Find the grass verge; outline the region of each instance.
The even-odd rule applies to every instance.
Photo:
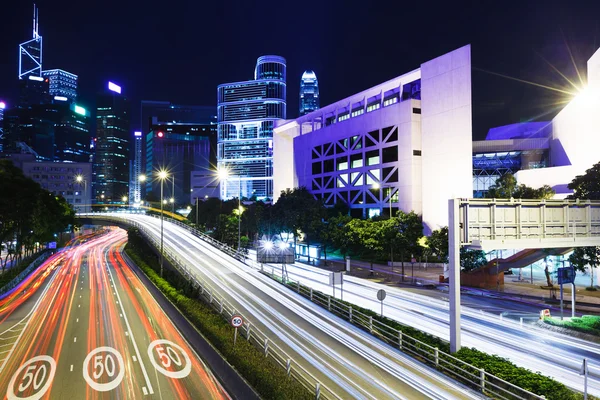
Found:
[[[546,324],[563,328],[572,329],[572,330],[600,337],[600,316],[583,315],[585,316],[579,317],[571,318],[567,320],[561,320],[557,318],[545,318],[544,321]]]
[[[517,366],[507,359],[485,353],[475,348],[463,348],[453,355],[453,356],[464,362],[468,363],[477,368],[483,368],[486,372],[521,388],[551,400],[576,400],[583,399],[583,394],[572,390],[563,384],[538,372],[533,372],[528,369]],[[354,311],[358,311],[401,332],[430,346],[436,347],[446,353],[450,353],[449,343],[439,338],[393,320],[382,316],[374,311],[360,307],[348,302],[340,301],[347,306],[351,306]],[[471,382],[461,377],[461,372],[457,369],[453,371],[443,370],[438,367],[440,371],[462,383],[473,386]],[[291,290],[298,291],[297,283],[287,282],[285,283]],[[333,306],[331,312],[347,320],[347,315],[335,311]],[[311,289],[300,284],[302,296]],[[446,362],[455,363],[456,367],[465,368],[446,356]],[[313,289],[313,296],[317,293],[324,297],[328,295]],[[496,381],[496,385],[510,389],[506,384]],[[385,336],[378,336],[376,336],[385,341]],[[588,400],[597,398],[588,395]],[[367,331],[362,325],[354,324]],[[415,357],[426,363],[424,358]],[[316,303],[325,308],[322,303]],[[273,278],[278,282],[282,280]]]
[[[131,259],[148,277],[156,286],[201,333],[212,345],[264,399],[280,399],[307,400],[315,397],[299,383],[288,377],[284,369],[271,359],[265,357],[263,353],[239,336],[234,350],[233,345],[234,331],[226,320],[209,305],[196,298],[197,294],[189,283],[175,272],[165,268],[162,279],[159,275],[160,268],[157,257],[136,229],[129,229],[128,234],[128,242],[124,250]]]

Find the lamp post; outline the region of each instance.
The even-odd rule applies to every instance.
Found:
[[[87,210],[88,205],[87,201],[87,181],[88,180],[84,179],[83,175],[77,175],[75,179],[77,183],[81,184],[83,181],[84,187],[84,195],[83,193],[84,201],[84,212],[88,211]]]
[[[174,190],[175,178],[173,174],[172,179],[172,189],[170,201],[172,205],[172,213],[174,213],[175,199],[174,194]]]
[[[241,244],[241,217],[242,213],[241,198],[241,177],[237,175],[238,185],[238,241],[238,251],[240,250]],[[226,168],[220,168],[217,172],[218,179],[226,182],[229,178],[229,172]]]
[[[391,269],[392,273],[394,272],[394,268],[393,249],[393,244],[391,244],[390,247],[390,253]],[[392,217],[392,197],[391,192],[392,188],[388,186],[387,188],[389,188],[390,192],[390,199],[389,203],[390,209],[389,219],[393,218]],[[374,183],[372,186],[374,189],[379,190],[385,188],[379,183]],[[404,279],[404,276],[401,278]],[[383,212],[383,208],[382,206],[382,210]]]
[[[168,173],[164,170],[160,170],[158,174],[159,179],[161,183],[161,218],[160,241],[160,274],[161,278],[163,277],[164,261],[163,249],[164,237],[164,216],[163,212],[164,202],[163,196],[164,192],[164,182],[168,177]]]
[[[139,189],[140,195],[141,198],[141,183],[142,185],[146,180],[147,178],[145,174],[141,174],[138,176],[138,180],[140,183]],[[143,202],[140,197],[140,200],[140,202],[143,210]]]

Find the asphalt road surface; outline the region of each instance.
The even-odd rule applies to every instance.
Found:
[[[115,229],[106,234],[52,256],[14,291],[0,300],[0,393],[9,400],[26,399],[229,399],[228,395],[123,259],[121,251],[127,237],[123,230]]]

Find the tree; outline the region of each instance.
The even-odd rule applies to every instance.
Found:
[[[439,229],[432,232],[426,243],[431,254],[435,254],[443,264],[448,263],[448,227],[443,227]]]
[[[294,247],[296,247],[297,239],[301,233],[304,233],[307,246],[310,246],[310,242],[316,239],[326,213],[322,202],[318,200],[304,187],[299,187],[292,190],[289,189],[282,191],[279,199],[273,207],[273,217],[278,225],[282,228],[282,232],[290,233],[294,239]],[[310,254],[308,260],[310,263]]]
[[[473,250],[462,247],[460,249],[460,262],[461,270],[466,272],[474,270],[483,267],[488,263],[485,252],[481,250]]]
[[[373,269],[373,261],[379,252],[380,253],[383,249],[383,244],[381,240],[381,225],[374,221],[358,219],[351,219],[347,225],[348,243],[351,252],[359,255],[359,258],[369,260],[371,264],[371,272]]]
[[[572,199],[579,199],[600,200],[600,162],[585,171],[587,172],[583,175],[576,176],[567,187],[575,192],[567,198]]]
[[[554,196],[555,192],[550,186],[546,185],[536,189],[523,184],[519,184],[513,174],[507,173],[497,179],[494,185],[490,187],[486,195],[486,198],[500,198],[507,199],[511,198],[532,199],[549,199]]]
[[[585,268],[588,264],[590,268],[590,288],[594,288],[594,269],[600,265],[600,246],[592,246],[590,247],[579,247],[575,248],[573,252],[569,258],[570,263],[574,266],[577,271],[585,272]]]

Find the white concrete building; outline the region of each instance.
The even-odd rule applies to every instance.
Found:
[[[293,120],[278,122],[274,130],[273,155],[274,201],[282,190],[304,186],[330,207],[339,202],[348,203],[354,216],[374,216],[391,209],[422,214],[426,233],[448,224],[448,199],[455,197],[472,197],[471,57],[468,45],[423,64],[420,68]]]

